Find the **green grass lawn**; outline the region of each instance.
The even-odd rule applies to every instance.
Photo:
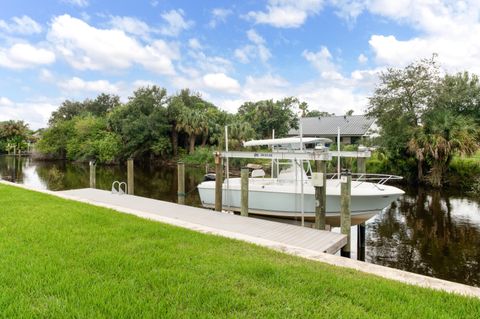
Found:
[[[221,317],[278,318],[309,318],[313,317],[338,318],[478,318],[480,314],[480,300],[410,286],[357,272],[291,256],[242,242],[199,233],[126,215],[109,210],[0,184],[0,317],[79,318],[176,318],[181,317],[202,318]]]

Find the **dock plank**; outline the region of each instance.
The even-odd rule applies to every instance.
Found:
[[[345,235],[288,224],[261,219],[246,217],[199,208],[131,195],[118,195],[102,190],[87,188],[57,192],[80,200],[143,212],[202,226],[219,230],[270,241],[280,244],[321,252],[335,253],[346,243]]]

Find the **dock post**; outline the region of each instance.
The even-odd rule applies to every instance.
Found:
[[[365,250],[366,228],[365,223],[361,223],[357,225],[357,259],[361,261],[365,261]]]
[[[89,160],[90,176],[90,188],[96,188],[96,165],[95,161],[91,160],[90,162]]]
[[[357,173],[365,174],[366,172],[366,158],[364,157],[358,157],[357,160]]]
[[[185,189],[185,164],[182,162],[178,162],[177,167],[177,174],[178,174],[177,178],[178,178],[177,188],[178,204],[180,204],[184,205],[185,203],[185,198],[186,194]]]
[[[215,189],[215,211],[222,211],[223,206],[222,204],[223,190],[222,192],[223,176],[223,172],[222,161],[221,156],[219,152],[216,152],[215,157]]]
[[[248,199],[249,185],[248,181],[249,175],[249,169],[247,168],[242,168],[241,171],[241,215],[244,216],[248,217]]]
[[[132,195],[134,195],[134,160],[133,158],[129,158],[127,161],[127,194]]]
[[[13,155],[16,156],[17,155],[16,152],[16,145],[14,145],[13,150]]]
[[[316,160],[316,166],[317,174],[320,174],[315,176],[315,201],[316,205],[315,210],[315,225],[314,225],[316,229],[325,230],[326,226],[326,166],[326,161]]]
[[[341,233],[347,235],[347,243],[341,250],[341,256],[346,257],[350,257],[351,247],[351,234],[350,236],[351,228],[351,175],[350,171],[344,169],[341,174],[341,210],[340,215]]]

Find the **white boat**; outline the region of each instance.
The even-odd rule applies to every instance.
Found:
[[[305,172],[304,162],[307,166],[307,172],[312,172],[308,161],[289,160],[287,167],[279,172],[277,178],[267,178],[262,170],[253,170],[249,179],[249,213],[267,216],[299,219],[303,216],[304,220],[313,221],[315,216],[315,191],[310,176]],[[401,189],[384,184],[388,181],[399,177],[390,175],[370,174],[353,174],[351,188],[351,202],[352,224],[360,223],[374,216],[398,198],[405,193]],[[327,179],[326,190],[326,216],[327,224],[334,226],[339,225],[340,207],[340,191],[341,181],[335,173],[334,175]],[[240,178],[227,178],[223,183],[223,208],[232,211],[240,211],[241,187]],[[255,141],[245,143],[246,146],[269,145],[288,145],[291,151],[301,143],[306,144],[326,141],[323,139],[307,139],[290,138],[286,139]],[[215,202],[215,181],[203,181],[198,187],[201,201],[203,206],[209,208],[214,208]],[[307,149],[300,152],[295,149],[294,154],[308,154]],[[277,150],[280,154],[293,154],[291,153],[281,152]],[[246,157],[252,157],[251,154],[245,153]],[[277,160],[277,171],[279,165]]]

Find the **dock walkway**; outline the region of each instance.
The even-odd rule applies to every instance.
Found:
[[[148,218],[155,217],[161,217],[160,221],[177,221],[172,223],[180,226],[187,222],[191,229],[200,230],[233,238],[241,239],[252,242],[267,241],[274,245],[305,249],[321,253],[335,253],[346,244],[347,239],[345,235],[287,224],[260,219],[246,217],[199,208],[131,195],[123,195],[113,194],[108,191],[89,188],[55,192],[76,199],[113,208],[118,210]],[[143,216],[139,212],[148,214]]]

